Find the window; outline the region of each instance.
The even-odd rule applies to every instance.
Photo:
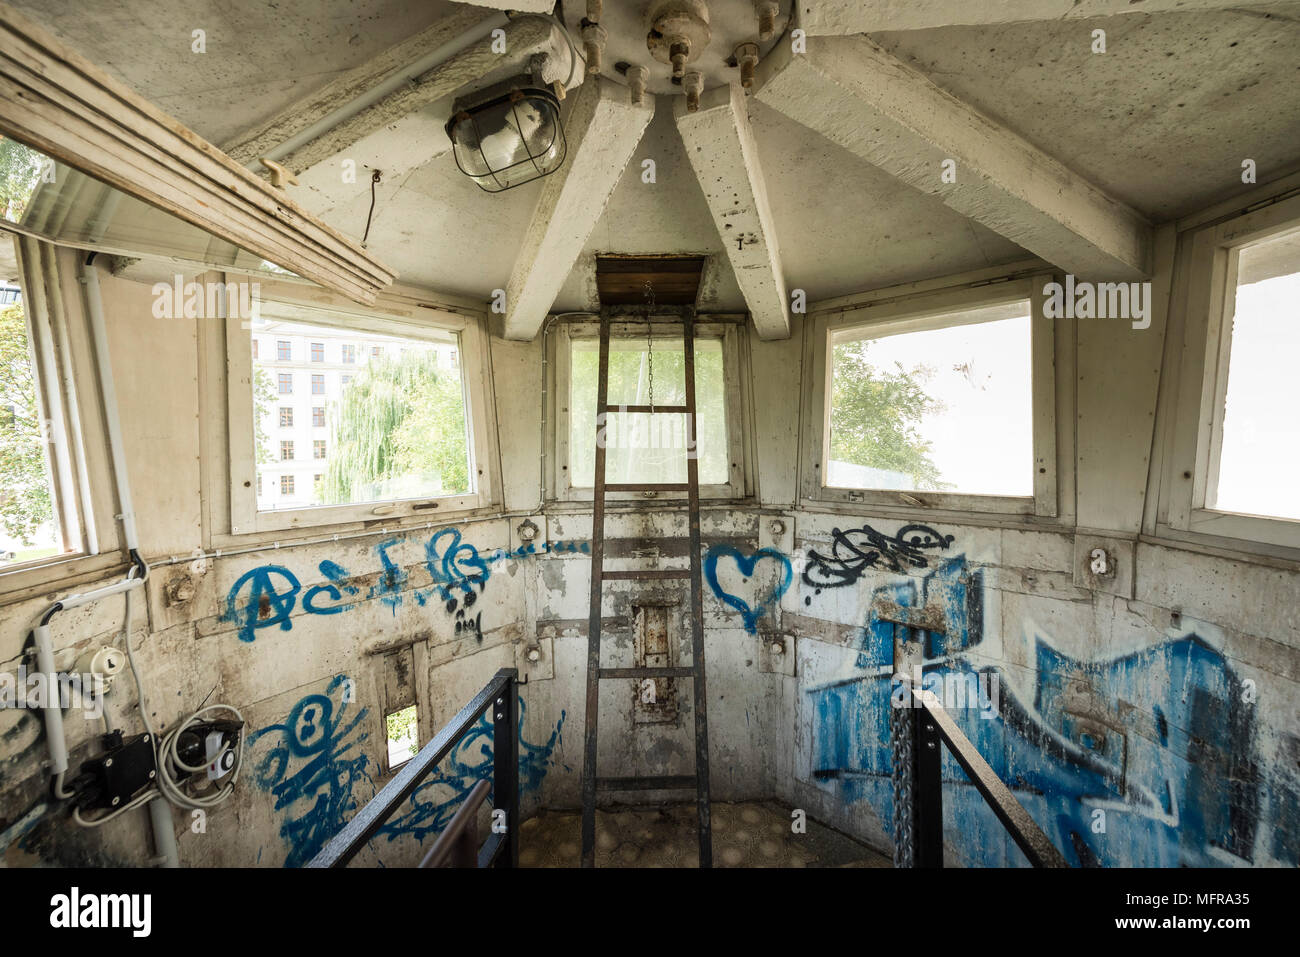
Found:
[[[278,373],[278,390],[279,394],[292,394],[293,377],[291,373]]]
[[[72,474],[60,475],[60,464],[70,459],[69,437],[63,420],[60,387],[49,320],[17,291],[10,303],[0,306],[0,570],[78,553],[82,548],[79,509],[75,500],[60,508],[62,494],[71,493]]]
[[[262,494],[262,476],[260,472],[256,475],[256,491],[259,496]]]
[[[352,364],[356,362],[356,347],[352,344],[344,344],[342,347],[342,362],[346,364]]]
[[[800,461],[800,489],[804,500],[1047,516],[1058,515],[1055,347],[1056,327],[1074,320],[1047,320],[1043,315],[1044,289],[1053,277],[1046,275],[975,286],[957,277],[900,295],[891,289],[863,295],[860,305],[810,312],[804,378],[810,385],[804,409],[804,453]]]
[[[312,342],[310,349],[310,358],[312,362],[325,362],[325,348],[324,343],[316,342]]]
[[[381,358],[383,354],[383,347],[376,345],[371,347],[371,357],[375,359]]]
[[[231,429],[231,527],[234,534],[373,520],[377,504],[386,506],[381,514],[427,521],[432,501],[442,515],[483,507],[499,499],[499,481],[490,470],[494,411],[486,401],[488,377],[481,359],[485,334],[475,321],[432,307],[420,310],[419,322],[339,300],[335,306],[307,300],[297,287],[263,284],[277,293],[260,300],[258,318],[244,328],[227,321],[228,342],[250,335],[278,335],[291,341],[329,344],[364,329],[366,349],[381,348],[386,360],[356,366],[352,376],[312,374],[311,427],[315,435],[292,436],[310,444],[309,460],[315,465],[293,497],[254,495],[249,481],[255,461],[290,461],[276,455],[275,444],[255,428]],[[231,423],[258,422],[263,399],[255,384],[253,389],[232,388],[229,393]],[[468,358],[455,369],[446,368],[444,355],[463,352]],[[231,372],[258,380],[260,364],[245,373],[236,364]],[[248,355],[247,349],[231,350],[227,356]]]
[[[419,749],[418,742],[418,722],[417,707],[412,705],[389,714],[385,718],[388,753],[388,767],[392,769],[415,756]]]
[[[280,491],[283,496],[291,496],[294,494],[295,482],[295,477],[290,474],[283,474],[280,480]]]
[[[928,318],[918,331],[849,329],[831,334],[828,457],[825,461],[827,486],[836,488],[952,492],[981,495],[1028,496],[1033,494],[1033,441],[1030,301],[1026,300]]]
[[[694,443],[701,494],[713,498],[739,498],[746,493],[743,459],[737,330],[732,323],[700,324],[696,324],[695,383],[698,434]],[[550,479],[557,498],[590,501],[594,484],[599,350],[598,323],[583,322],[563,324],[557,337],[559,387],[555,393],[566,399],[556,411],[557,456]],[[645,323],[615,324],[611,335],[608,401],[611,406],[679,406],[685,403],[684,354],[679,321],[655,322],[653,336],[648,342]],[[687,481],[687,458],[692,445],[685,414],[614,411],[605,416],[606,483],[682,483]],[[635,493],[612,493],[611,498],[642,497]],[[684,493],[663,492],[665,498],[679,497]]]
[[[1226,380],[1214,481],[1210,485],[1206,506],[1217,510],[1300,520],[1300,419],[1295,414],[1291,395],[1293,370],[1300,355],[1300,324],[1297,320],[1296,303],[1300,302],[1300,228],[1287,234],[1241,247],[1236,252],[1236,281],[1232,300],[1227,306],[1232,310],[1221,374]]]
[[[291,361],[291,343],[286,340],[277,340],[277,361]]]
[[[291,461],[294,457],[294,442],[289,440],[280,441],[280,461]]]
[[[258,348],[259,344],[257,339],[255,337],[252,342],[252,357],[255,361],[258,357]]]
[[[1294,557],[1300,548],[1300,431],[1290,394],[1300,342],[1296,303],[1300,298],[1300,198],[1289,198],[1192,231],[1185,241],[1187,265],[1170,314],[1169,338],[1181,342],[1179,374],[1162,381],[1161,407],[1170,411],[1165,417],[1166,468],[1160,476],[1154,532],[1175,538],[1231,547],[1247,541],[1252,549]]]
[[[292,407],[281,407],[279,411],[279,425],[283,428],[293,427],[293,411]]]

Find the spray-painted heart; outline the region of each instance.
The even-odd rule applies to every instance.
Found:
[[[741,612],[745,630],[753,635],[757,629],[757,623],[776,603],[790,586],[793,578],[792,566],[788,558],[773,548],[762,548],[747,556],[734,547],[727,545],[710,546],[704,562],[704,572],[706,580],[717,598],[725,604]],[[776,583],[754,607],[743,599],[724,590],[718,580],[717,566],[719,558],[728,558],[734,561],[742,576],[747,579],[753,577],[755,568],[759,561],[770,558],[780,565],[780,575]]]

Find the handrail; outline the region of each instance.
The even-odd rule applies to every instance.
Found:
[[[421,863],[420,868],[439,868],[445,866],[450,858],[456,868],[476,867],[479,849],[477,823],[478,810],[488,795],[489,787],[487,780],[479,780]]]
[[[518,777],[518,726],[517,669],[502,669],[363,807],[352,818],[306,866],[314,868],[344,867],[379,830],[489,708],[493,717],[493,786],[494,810],[506,810],[504,830],[495,830],[479,856],[479,867],[518,865],[517,839],[519,802]]]
[[[939,742],[945,745],[1033,867],[1068,867],[1066,860],[943,707],[933,691],[911,688],[915,701],[912,712],[911,756],[912,794],[911,820],[915,859],[914,867],[943,867],[942,785]]]

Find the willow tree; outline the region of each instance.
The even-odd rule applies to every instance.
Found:
[[[868,358],[869,339],[835,345],[833,352],[834,376],[832,390],[830,453],[833,460],[908,475],[917,489],[941,490],[953,487],[943,481],[939,468],[931,457],[931,443],[921,435],[918,426],[928,414],[941,411],[944,405],[925,392],[924,383],[934,374],[931,368],[921,365],[908,369],[895,361],[893,369],[874,365]]]
[[[30,547],[41,528],[52,521],[53,515],[46,450],[30,358],[24,310],[21,302],[0,309],[0,525],[8,535]]]
[[[330,405],[327,415],[332,446],[319,488],[322,504],[336,504],[467,491],[469,484],[464,404],[459,375],[439,367],[436,352],[411,350],[396,358],[373,359],[354,377],[340,400]]]

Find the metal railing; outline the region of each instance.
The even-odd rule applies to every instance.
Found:
[[[894,711],[895,749],[895,866],[934,868],[943,866],[943,846],[941,745],[945,745],[1033,867],[1068,867],[1064,857],[945,710],[933,692],[912,687],[907,685],[913,697],[912,706]]]
[[[485,713],[492,714],[494,766],[491,787],[495,811],[505,810],[504,830],[494,829],[474,859],[467,849],[471,840],[477,846],[476,813],[488,791],[486,779],[478,783],[420,866],[439,866],[451,860],[452,866],[515,867],[518,863],[519,788],[518,783],[518,722],[517,669],[503,669],[382,788],[308,864],[310,868],[344,867],[377,832]]]

